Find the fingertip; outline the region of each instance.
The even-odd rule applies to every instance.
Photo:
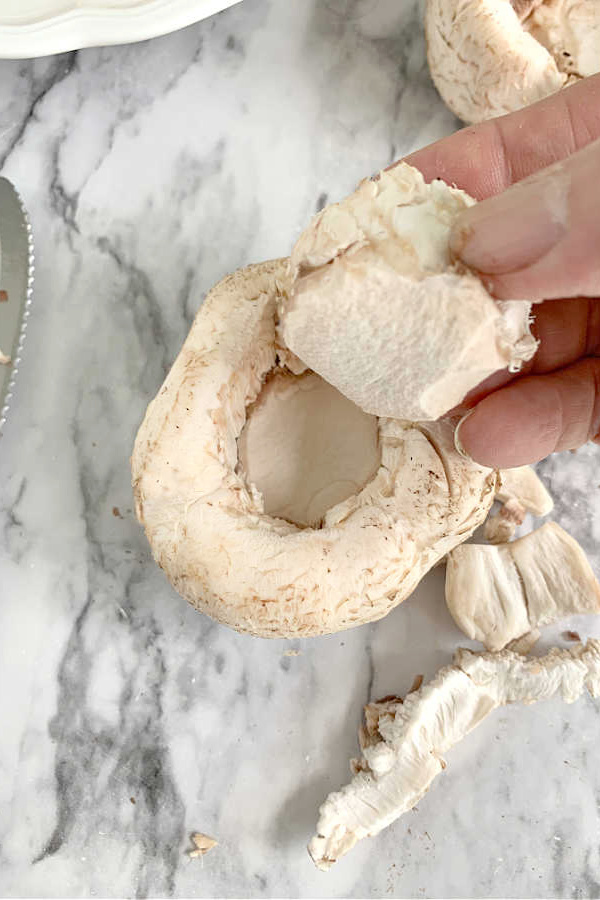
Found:
[[[462,419],[457,428],[456,443],[464,454],[480,465],[491,468],[507,468],[534,463],[544,458],[553,448],[554,436],[549,434],[547,429],[540,428],[535,416],[527,413],[519,402],[523,397],[507,388],[488,396],[480,402],[474,410]]]

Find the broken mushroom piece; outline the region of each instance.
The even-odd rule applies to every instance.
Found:
[[[523,523],[526,513],[525,507],[516,499],[511,499],[502,505],[499,511],[493,515],[488,516],[484,524],[484,538],[491,544],[496,544],[507,543],[513,538],[517,528]]]
[[[600,4],[595,0],[427,0],[425,23],[429,66],[434,83],[449,108],[466,123],[475,123],[514,111],[544,98],[580,78],[600,71]]]
[[[528,512],[537,517],[546,516],[553,508],[553,499],[533,468],[529,466],[522,466],[509,469],[500,470],[500,483],[496,499],[504,503],[515,500]]]
[[[553,500],[534,470],[529,465],[500,471],[500,486],[496,497],[502,504],[500,510],[487,518],[484,524],[484,538],[492,544],[505,543],[512,539],[518,526],[522,524],[527,511],[538,517],[547,515],[553,509]]]
[[[336,631],[382,617],[413,591],[424,574],[443,556],[472,533],[487,514],[497,487],[498,474],[462,458],[454,448],[452,420],[425,426],[369,417],[313,373],[301,370],[277,337],[277,305],[287,269],[287,259],[248,267],[223,280],[209,294],[164,385],[150,405],[135,442],[132,465],[136,510],[157,560],[176,589],[196,608],[239,630],[266,637],[306,636]],[[296,374],[282,364],[287,361],[301,372]]]
[[[469,391],[494,372],[507,367],[513,372],[534,355],[537,345],[529,329],[531,304],[524,301],[494,302],[478,277],[450,258],[449,235],[458,214],[476,201],[439,180],[427,185],[420,171],[402,162],[375,179],[364,181],[350,197],[319,212],[298,240],[290,259],[290,280],[281,305],[281,333],[286,344],[299,359],[369,414],[413,421],[436,420],[460,403]]]
[[[217,846],[218,846],[218,842],[214,838],[202,833],[197,832],[191,834],[191,840],[194,846],[195,847],[187,852],[190,859],[196,859],[204,856]]]
[[[446,573],[446,602],[455,622],[468,637],[480,641],[490,650],[498,650],[540,626],[549,624],[569,615],[600,613],[600,586],[582,549],[574,539],[555,523],[549,522],[533,532],[511,543],[496,546],[469,544],[455,549],[448,555]]]
[[[600,693],[600,641],[590,640],[587,645],[565,650],[554,649],[541,658],[527,658],[508,650],[495,654],[459,650],[455,655],[453,664],[441,669],[433,680],[405,698],[369,705],[366,709],[367,727],[361,731],[362,760],[352,766],[356,776],[340,791],[329,795],[320,809],[316,834],[309,843],[309,852],[317,867],[326,870],[363,838],[375,835],[417,804],[435,777],[447,766],[442,755],[464,737],[496,708],[511,703],[528,704],[558,696],[569,704],[579,698],[586,688],[593,698]]]

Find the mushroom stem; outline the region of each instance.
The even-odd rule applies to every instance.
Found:
[[[446,574],[446,601],[453,618],[466,635],[482,642],[489,650],[499,650],[515,639],[527,634],[536,627],[548,624],[568,615],[600,612],[600,586],[580,545],[556,523],[550,522],[515,542],[496,546],[469,544],[456,548],[448,556]]]
[[[558,696],[569,704],[579,698],[587,688],[593,698],[600,694],[600,641],[592,640],[567,650],[554,649],[541,658],[527,658],[508,650],[496,654],[457,650],[453,664],[442,669],[433,680],[404,699],[369,705],[368,741],[363,740],[363,757],[355,767],[356,775],[341,791],[330,794],[320,809],[317,832],[308,845],[309,853],[319,869],[326,870],[363,838],[375,835],[413,807],[423,797],[433,780],[446,766],[443,755],[498,707],[511,703],[528,704]]]

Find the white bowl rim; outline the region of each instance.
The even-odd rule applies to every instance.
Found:
[[[47,0],[48,11],[21,22],[12,22],[0,12],[0,58],[9,59],[30,58],[49,55],[95,46],[102,46],[139,41],[165,34],[185,27],[235,4],[241,0],[139,0],[124,8],[112,7],[100,0],[91,7],[68,9],[68,3],[63,0]]]

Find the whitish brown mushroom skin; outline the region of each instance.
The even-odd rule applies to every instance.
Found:
[[[280,290],[286,279],[286,259],[249,267],[226,278],[210,292],[165,383],[149,407],[136,440],[132,458],[133,484],[138,518],[144,527],[155,558],[175,588],[197,609],[238,630],[265,637],[308,636],[336,631],[381,618],[412,592],[427,570],[459,543],[467,538],[486,516],[498,484],[497,474],[463,459],[454,448],[452,420],[424,427],[383,419],[378,422],[382,464],[371,482],[358,494],[328,510],[321,528],[302,528],[265,514],[261,495],[247,483],[239,467],[237,440],[246,419],[246,409],[258,396],[265,376],[275,365],[277,353],[276,310]]]
[[[428,0],[425,20],[429,66],[434,83],[449,108],[466,123],[475,123],[520,109],[554,93],[575,80],[600,70],[600,5],[594,0],[546,0],[542,2],[512,0]]]

